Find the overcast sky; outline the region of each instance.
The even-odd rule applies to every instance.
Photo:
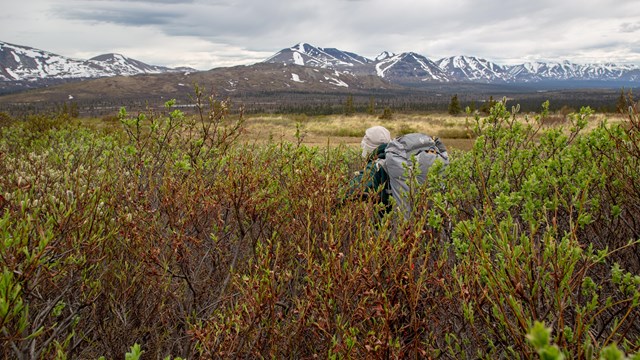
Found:
[[[502,65],[541,60],[548,61],[568,60],[578,63],[597,63],[640,64],[640,4],[638,0],[474,0],[179,0],[0,0],[2,4],[0,16],[0,41],[42,49],[64,56],[85,59],[102,54],[114,52],[154,65],[177,66],[190,66],[200,70],[259,62],[280,50],[304,41],[319,47],[334,47],[372,58],[384,50],[397,53],[412,51],[434,60],[453,55],[470,55],[484,58]]]

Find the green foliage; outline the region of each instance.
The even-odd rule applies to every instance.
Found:
[[[406,134],[415,133],[419,131],[415,128],[405,123],[401,123],[399,127],[396,132],[397,135],[395,136],[401,136]]]
[[[534,325],[527,334],[527,338],[540,357],[540,359],[549,360],[562,360],[566,358],[557,346],[551,344],[551,328],[546,328],[543,323],[536,321]]]
[[[457,115],[461,113],[462,111],[461,105],[460,105],[457,94],[456,94],[451,97],[451,98],[450,102],[448,106],[448,113],[451,115]]]
[[[351,116],[355,114],[355,108],[354,104],[353,95],[348,95],[345,101],[344,106],[344,114],[347,116]]]
[[[139,360],[143,353],[145,352],[141,350],[141,349],[140,345],[136,343],[131,347],[130,351],[125,354],[125,360]]]
[[[50,130],[57,130],[73,124],[70,118],[65,114],[61,113],[56,115],[40,114],[36,114],[28,116],[25,123],[24,128],[29,134],[30,132],[32,138],[37,137]]]
[[[363,134],[366,129],[350,127],[342,127],[335,129],[330,129],[318,132],[321,134],[329,136],[350,137],[361,138]]]
[[[393,118],[393,114],[390,108],[386,107],[385,107],[382,114],[379,117],[379,119],[384,120],[390,120]]]
[[[372,96],[371,98],[370,96],[367,108],[367,112],[369,115],[373,115],[375,112],[375,100]]]
[[[474,288],[484,289],[478,297],[470,297],[466,316],[477,324],[484,321],[491,336],[481,336],[492,343],[499,339],[524,352],[520,343],[531,319],[544,320],[557,324],[561,330],[554,338],[567,357],[579,357],[585,353],[585,341],[590,340],[588,332],[598,328],[599,340],[605,345],[622,334],[618,330],[623,326],[629,326],[630,316],[638,312],[633,277],[619,275],[616,266],[609,272],[601,263],[604,252],[613,247],[619,252],[628,254],[639,246],[633,240],[633,230],[615,238],[601,235],[603,227],[618,221],[610,216],[619,199],[609,197],[614,191],[609,164],[613,157],[613,142],[604,126],[588,134],[582,134],[591,110],[586,108],[571,116],[569,131],[555,130],[541,131],[542,121],[548,110],[548,103],[544,104],[540,116],[525,123],[516,120],[515,109],[509,112],[503,102],[497,104],[486,119],[476,118],[477,141],[472,151],[464,155],[467,159],[462,161],[475,166],[466,168],[452,163],[448,179],[450,186],[464,188],[466,192],[452,191],[451,201],[464,201],[456,206],[456,211],[467,211],[454,228],[453,240],[458,260],[456,271],[464,276],[464,284],[475,278]],[[600,327],[597,317],[616,325],[612,328]],[[583,295],[576,294],[571,290],[583,286]],[[598,278],[598,286],[594,286],[593,278]],[[621,287],[616,291],[611,288],[617,284]]]
[[[474,135],[472,130],[468,129],[443,129],[439,131],[438,130],[438,135],[440,138],[451,139],[469,139],[473,137]]]
[[[624,352],[625,351],[620,350],[616,344],[612,344],[603,348],[600,354],[600,359],[605,360],[635,360],[640,359],[640,353],[627,357]]]
[[[474,100],[470,102],[469,107],[468,105],[465,109],[465,112],[471,114],[476,112],[477,110],[477,104],[475,100]]]
[[[479,109],[480,111],[481,112],[487,115],[489,115],[491,111],[496,104],[496,102],[493,98],[493,96],[489,96],[491,97],[486,101],[483,102]]]
[[[551,339],[551,328],[545,327],[543,323],[536,321],[527,335],[527,339],[539,355],[540,359],[549,360],[562,360],[566,358],[564,354],[557,345],[552,344]],[[603,348],[600,353],[600,359],[605,360],[619,360],[636,359],[640,358],[640,353],[627,357],[624,352],[614,343]],[[585,353],[583,358],[592,359],[592,354],[590,353]]]
[[[508,111],[505,100],[496,103],[485,118],[472,118],[475,143],[470,152],[452,152],[448,168],[433,167],[424,186],[413,188],[414,208],[410,222],[392,213],[379,219],[380,205],[370,200],[347,202],[345,186],[363,161],[356,150],[345,147],[307,147],[301,141],[260,144],[242,143],[243,119],[227,116],[231,104],[206,95],[196,86],[195,115],[184,114],[170,100],[162,110],[130,114],[123,108],[117,118],[123,130],[108,135],[42,115],[35,123],[19,122],[0,128],[0,258],[0,337],[2,358],[139,358],[302,358],[532,358],[618,358],[638,352],[640,284],[639,230],[640,126],[635,108],[623,126],[600,124],[586,133],[592,110],[587,107],[568,115],[564,128],[543,126],[550,107],[546,102],[536,117],[520,116],[517,106]]]
[[[79,114],[78,104],[75,102],[71,102],[69,103],[65,102],[63,103],[57,107],[57,110],[58,116],[66,117],[70,119],[73,119],[78,118]]]
[[[628,108],[627,99],[623,87],[620,92],[620,96],[619,96],[616,104],[616,108],[617,112],[624,114],[626,113]]]
[[[0,112],[0,128],[9,126],[9,125],[13,124],[15,120],[8,114],[4,112]]]

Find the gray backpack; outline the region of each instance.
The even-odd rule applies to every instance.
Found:
[[[449,163],[448,153],[445,146],[438,138],[434,139],[426,134],[416,133],[412,133],[393,139],[387,146],[385,152],[386,158],[383,166],[389,177],[389,183],[392,194],[396,201],[397,206],[408,219],[415,200],[415,194],[417,190],[412,187],[413,182],[408,179],[415,178],[417,184],[424,184],[430,167],[437,161],[442,161],[446,167]],[[414,166],[413,159],[418,163]]]

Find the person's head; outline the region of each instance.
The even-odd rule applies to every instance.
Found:
[[[390,132],[385,128],[381,126],[374,126],[367,129],[361,143],[361,146],[363,150],[362,155],[365,158],[379,146],[386,143],[390,142],[391,140]]]

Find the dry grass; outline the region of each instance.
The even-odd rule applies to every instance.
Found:
[[[440,137],[451,148],[466,150],[470,149],[474,141],[471,131],[474,122],[473,118],[465,116],[454,116],[444,113],[430,113],[428,114],[394,114],[392,120],[380,120],[377,115],[364,115],[346,116],[342,115],[312,116],[301,114],[271,115],[267,114],[255,115],[246,115],[246,140],[252,142],[297,141],[296,133],[300,135],[302,143],[313,146],[331,146],[344,145],[358,147],[366,128],[376,125],[386,126],[394,137],[413,132],[420,132]],[[590,118],[587,129],[592,129],[606,119],[609,123],[618,123],[626,120],[622,115],[612,114],[595,114]],[[117,119],[106,117],[100,118],[84,119],[84,123],[98,129],[107,130],[117,125]],[[563,121],[550,121],[543,119],[544,126],[570,126],[570,120],[559,114],[553,114],[548,117],[556,120],[562,117]],[[522,121],[533,121],[536,115],[532,113],[517,116]]]
[[[412,132],[422,132],[447,139],[446,134],[457,134],[451,138],[461,139],[465,137],[456,135],[465,131],[467,121],[466,117],[456,117],[446,114],[395,114],[392,120],[380,120],[378,116],[366,115],[347,116],[339,115],[310,117],[298,115],[253,115],[247,116],[247,137],[253,140],[281,140],[295,141],[297,130],[301,134],[303,143],[318,146],[344,144],[358,146],[366,129],[375,125],[385,126],[391,133],[393,137]],[[456,141],[460,148],[468,149],[472,141]]]

